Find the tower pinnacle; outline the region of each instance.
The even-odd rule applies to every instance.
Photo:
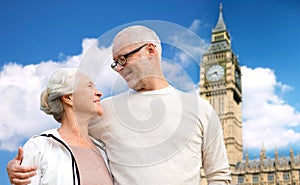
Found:
[[[219,18],[216,26],[214,30],[213,31],[213,32],[217,32],[226,30],[226,26],[224,22],[222,13],[223,7],[221,2],[220,4],[220,8],[219,6],[220,11],[219,14]]]

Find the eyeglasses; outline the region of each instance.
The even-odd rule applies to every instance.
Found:
[[[138,52],[144,47],[149,44],[147,43],[143,45],[123,55],[120,55],[118,59],[114,62],[111,64],[111,68],[116,71],[117,69],[117,64],[122,65],[120,66],[124,66],[125,65],[127,61],[127,57],[128,57],[133,54]]]

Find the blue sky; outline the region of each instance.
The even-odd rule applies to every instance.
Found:
[[[5,185],[9,184],[6,175],[5,168],[7,161],[15,155],[16,146],[20,145],[33,134],[54,126],[52,119],[38,112],[38,93],[48,74],[50,69],[60,66],[69,66],[77,62],[85,49],[91,46],[93,42],[102,35],[122,25],[136,21],[151,20],[167,21],[192,30],[202,42],[209,44],[212,28],[216,25],[219,14],[219,3],[223,2],[223,17],[231,38],[233,51],[238,55],[243,75],[243,138],[244,148],[250,153],[250,157],[255,158],[259,156],[259,150],[263,144],[269,156],[273,158],[274,148],[278,149],[280,155],[286,155],[291,146],[295,153],[300,153],[299,147],[300,139],[300,104],[298,96],[300,92],[300,36],[300,10],[300,2],[296,0],[270,0],[218,1],[214,0],[166,1],[108,1],[104,3],[99,1],[0,1],[0,102],[3,102],[0,106],[0,182]],[[187,70],[194,78],[198,70]],[[197,77],[192,80],[197,85]],[[109,48],[100,51],[109,52]],[[191,44],[187,39],[185,45]],[[105,86],[101,90],[105,91]]]

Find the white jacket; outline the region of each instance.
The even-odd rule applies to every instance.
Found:
[[[59,184],[72,185],[80,184],[80,180],[79,171],[75,158],[70,148],[67,143],[63,140],[56,129],[52,129],[44,132],[38,136],[34,136],[27,141],[24,146],[24,158],[21,164],[25,166],[31,165],[35,165],[37,168],[37,175],[31,178],[31,184],[50,184],[48,185]],[[110,174],[110,170],[108,160],[105,149],[105,144],[101,141],[91,138],[97,147],[101,154],[105,162],[107,168]]]

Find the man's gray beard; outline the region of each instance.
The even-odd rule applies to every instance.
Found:
[[[133,77],[130,81],[126,82],[128,83],[128,87],[137,91],[141,89],[145,88],[145,87],[147,83],[147,78],[153,76],[153,69],[149,62],[151,61],[147,60],[142,60],[144,59],[136,61],[130,65],[127,66],[129,71],[130,69],[133,73]]]

